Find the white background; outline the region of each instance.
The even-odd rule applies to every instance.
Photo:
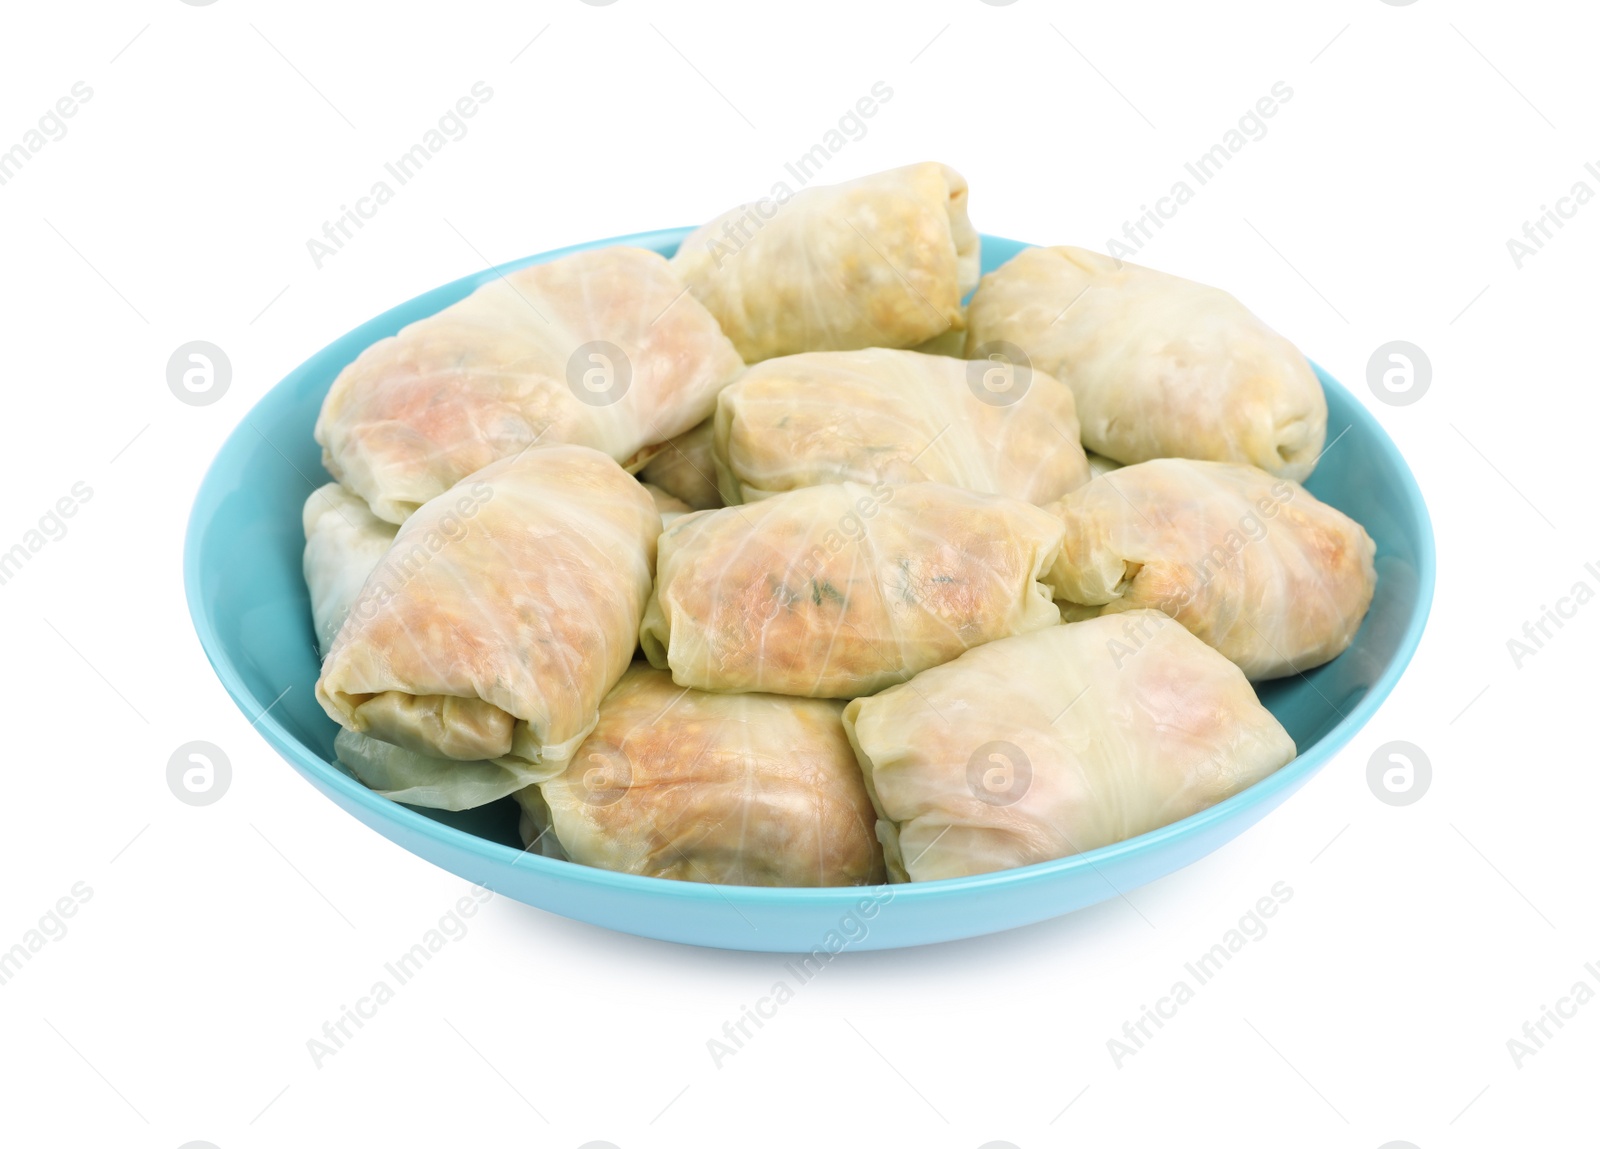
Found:
[[[10,7],[0,70],[0,149],[15,142],[79,80],[94,96],[0,193],[0,311],[5,361],[0,550],[79,482],[94,496],[0,594],[7,655],[0,949],[16,941],[77,881],[94,895],[0,993],[0,1140],[32,1145],[222,1146],[473,1143],[618,1146],[1191,1144],[1438,1147],[1592,1143],[1600,1004],[1589,1003],[1518,1069],[1505,1043],[1600,961],[1596,897],[1595,643],[1600,607],[1587,607],[1518,670],[1505,643],[1600,560],[1593,502],[1595,276],[1600,205],[1588,205],[1518,270],[1505,243],[1600,160],[1593,13],[1584,6],[1353,2],[1137,5],[811,2],[781,7],[459,2],[422,5],[133,1]],[[180,577],[181,534],[202,470],[242,414],[293,366],[355,324],[423,290],[502,260],[596,237],[692,222],[761,194],[879,79],[894,97],[826,170],[830,181],[932,157],[965,173],[979,229],[1038,241],[1104,245],[1279,80],[1292,101],[1144,250],[1138,261],[1227,287],[1349,385],[1400,443],[1429,500],[1441,554],[1437,606],[1416,663],[1367,729],[1282,810],[1210,858],[1117,902],[1006,935],[910,951],[843,955],[719,1070],[705,1043],[780,976],[782,957],[705,951],[616,935],[499,899],[343,1050],[316,1069],[305,1044],[464,892],[465,883],[403,852],[327,803],[264,745],[212,676],[187,619]],[[305,244],[480,79],[494,98],[442,154],[320,271]],[[1105,1044],[1280,880],[1295,893],[1258,939],[1120,1069]],[[194,338],[218,343],[234,364],[231,390],[213,406],[181,405],[164,381],[170,352]],[[1394,738],[1417,743],[1434,763],[1431,790],[1404,809],[1380,804],[1364,780],[1372,750]],[[164,782],[168,755],[194,738],[225,748],[235,779],[215,806],[181,805]],[[1425,349],[1434,381],[1414,406],[1382,405],[1364,383],[1369,355],[1394,338]]]

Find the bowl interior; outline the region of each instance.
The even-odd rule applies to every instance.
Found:
[[[258,727],[276,749],[327,791],[364,806],[364,821],[405,816],[405,809],[363,790],[335,764],[332,746],[337,728],[316,703],[313,688],[319,668],[302,565],[301,507],[312,490],[328,480],[311,432],[324,396],[339,371],[373,342],[443,308],[504,271],[569,253],[569,248],[489,269],[430,291],[356,328],[307,360],[262,399],[230,437],[204,480],[191,520],[184,565],[191,610],[205,650],[227,689],[252,721],[271,709]],[[1377,543],[1378,584],[1373,607],[1347,653],[1304,676],[1261,685],[1259,695],[1296,741],[1301,757],[1251,790],[1195,817],[1210,826],[1230,812],[1296,787],[1363,723],[1394,683],[1420,637],[1433,587],[1433,540],[1421,494],[1393,443],[1357,401],[1318,367],[1329,405],[1328,450],[1307,485],[1313,494],[1363,524]],[[518,849],[516,805],[508,799],[477,810],[455,813],[417,808],[416,814],[487,842]],[[629,243],[671,255],[688,228],[601,241],[584,247]],[[991,271],[1028,245],[985,235],[982,269]],[[1075,860],[1093,865],[1099,850]],[[949,883],[934,882],[918,889],[922,894]],[[1126,854],[1129,842],[1106,848]],[[533,865],[565,865],[533,857]]]

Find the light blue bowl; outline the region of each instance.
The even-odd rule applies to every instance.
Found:
[[[1373,606],[1349,651],[1306,676],[1263,685],[1261,698],[1292,735],[1301,753],[1291,764],[1236,797],[1167,827],[1090,853],[989,875],[867,890],[730,887],[630,876],[525,854],[518,841],[516,809],[511,799],[461,814],[411,808],[377,796],[332,764],[335,727],[313,698],[318,671],[306,588],[301,575],[301,508],[313,486],[327,481],[311,431],[324,396],[338,372],[372,343],[459,300],[499,273],[588,248],[630,243],[671,255],[689,228],[604,240],[528,258],[459,279],[375,317],[316,354],[269,392],[227,440],[201,485],[188,528],[184,565],[187,599],[201,643],[225,688],[273,747],[317,788],[365,824],[423,858],[496,892],[562,915],[638,935],[721,948],[804,953],[908,946],[990,933],[1047,919],[1112,897],[1173,872],[1243,832],[1297,789],[1365,724],[1394,686],[1421,638],[1433,591],[1436,553],[1423,496],[1394,444],[1364,408],[1318,367],[1329,406],[1328,441],[1342,435],[1307,484],[1312,493],[1361,522],[1376,541],[1379,582]],[[991,271],[1028,245],[984,236],[983,270]]]

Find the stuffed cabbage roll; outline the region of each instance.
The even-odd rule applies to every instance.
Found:
[[[654,667],[670,670],[678,685],[723,692],[762,692],[822,698],[847,698],[875,692],[984,642],[1057,624],[1060,616],[1042,579],[1058,555],[1064,527],[1058,518],[1030,504],[932,483],[899,486],[846,483],[806,488],[742,506],[690,514],[676,520],[660,537],[658,576],[641,628],[641,646]]]
[[[717,392],[743,365],[711,315],[686,290],[662,256],[638,248],[614,247],[587,251],[514,271],[477,289],[469,297],[367,348],[333,383],[314,432],[329,472],[368,501],[377,517],[396,523],[476,470],[534,444],[576,444],[596,448],[633,471],[646,460],[648,446],[667,440],[710,416]]]
[[[839,481],[906,483],[933,481],[1042,505],[1086,483],[1089,477],[1071,391],[1043,373],[1000,367],[998,383],[978,364],[954,358],[898,350],[868,349],[855,351],[811,353],[771,359],[752,367],[720,394],[715,419],[715,462],[723,499],[730,504],[752,501],[783,491]]]
[[[1076,247],[1030,248],[984,278],[970,302],[967,356],[978,359],[1004,343],[1024,354],[1034,369],[1054,375],[1073,389],[1085,447],[1124,464],[1171,456],[1246,463],[1297,481],[1308,477],[1324,445],[1327,414],[1325,397],[1308,361],[1298,350],[1223,291]]]
[[[713,419],[707,419],[689,430],[658,446],[638,474],[641,480],[654,485],[697,510],[718,508],[724,505],[718,488],[713,453]]]
[[[916,346],[965,324],[960,300],[978,281],[980,241],[967,216],[967,183],[958,173],[938,162],[923,162],[837,185],[808,188],[732,209],[691,233],[673,258],[673,266],[721,324],[747,363],[804,351]]]
[[[1240,670],[1158,611],[1138,611],[1075,623],[990,643],[845,709],[844,723],[867,779],[892,879],[917,881],[967,876],[1037,863],[1091,850],[1167,825],[1234,795],[1288,763],[1297,753],[1291,737],[1259,702]]]
[[[485,468],[413,514],[365,584],[324,663],[316,694],[327,713],[345,728],[425,757],[465,762],[492,761],[519,772],[520,786],[556,773],[596,722],[598,704],[631,662],[661,521],[649,493],[610,458],[585,446],[536,447]],[[370,769],[397,770],[393,760]]]
[[[645,876],[738,885],[816,887],[883,882],[883,856],[874,832],[875,815],[840,720],[841,702],[757,694],[712,694],[676,686],[667,673],[635,662],[601,705],[599,722],[560,775],[517,796],[524,806],[524,842],[554,833],[566,858],[575,862]]]
[[[326,655],[364,584],[390,548],[399,528],[374,516],[365,501],[332,482],[312,494],[302,514],[307,540],[303,567],[310,592],[319,653]],[[502,798],[534,782],[541,772],[522,768],[520,762],[460,762],[417,753],[348,729],[340,729],[334,744],[336,759],[368,787],[395,800],[413,805],[458,810],[471,808]]]
[[[1234,662],[1254,681],[1305,671],[1335,658],[1350,644],[1371,602],[1375,590],[1374,543],[1363,527],[1294,483],[1249,466],[1165,458],[1133,465],[1097,479],[1049,507],[1067,525],[1062,551],[1047,579],[1069,614],[1082,606],[1104,614],[1149,608],[1163,611]]]
[[[318,653],[325,656],[366,580],[393,543],[397,527],[374,516],[365,501],[333,482],[314,490],[304,506],[302,520],[306,543],[303,558],[303,572],[308,586]]]

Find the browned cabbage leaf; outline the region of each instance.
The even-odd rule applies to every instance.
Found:
[[[839,481],[906,483],[933,481],[1042,505],[1088,482],[1089,474],[1071,391],[1046,374],[909,351],[876,348],[785,356],[754,365],[720,394],[714,422],[715,464],[724,501],[736,504],[803,487]]]
[[[661,535],[657,583],[641,626],[641,645],[653,666],[671,670],[677,684],[707,690],[845,698],[873,692],[992,639],[1056,624],[1061,617],[1041,579],[1057,558],[1063,527],[1058,518],[1030,504],[927,482],[900,486],[847,483],[805,488],[748,505],[685,515]]]
[[[841,702],[757,694],[713,694],[676,686],[666,672],[635,662],[601,705],[599,722],[560,775],[517,795],[525,808],[524,841],[554,834],[564,856],[575,862],[639,875],[725,884],[805,887],[855,885],[884,881],[884,862],[874,831],[875,818],[857,763],[840,721]]]
[[[464,761],[497,760],[547,776],[556,772],[595,723],[599,702],[628,666],[634,651],[639,619],[651,582],[651,566],[661,521],[648,492],[608,457],[583,446],[536,447],[486,468],[413,514],[361,591],[324,664],[316,690],[324,709],[345,728],[424,756]]]
[[[1224,291],[1075,247],[1029,248],[983,279],[969,304],[966,355],[979,359],[1007,344],[1021,352],[1034,368],[1054,375],[1073,389],[1085,447],[1124,464],[1171,456],[1246,463],[1298,481],[1309,475],[1322,449],[1326,432],[1327,402],[1306,357]]]
[[[1361,525],[1318,500],[1298,484],[1249,466],[1166,458],[1129,466],[1102,476],[1047,508],[1061,517],[1067,528],[1061,553],[1047,579],[1069,615],[1082,606],[1104,614],[1149,608],[1165,612],[1242,668],[1255,681],[1306,671],[1334,658],[1349,646],[1373,598],[1375,545]]]
[[[661,255],[637,248],[614,247],[587,251],[512,272],[438,313],[372,345],[338,376],[325,401],[314,432],[329,472],[368,501],[377,516],[393,523],[478,469],[533,444],[572,443],[596,448],[632,470],[645,461],[648,446],[669,439],[710,416],[717,392],[743,365],[709,313],[689,294]]]
[[[873,697],[852,701],[843,716],[879,816],[878,831],[894,881],[952,878],[1022,866],[1092,850],[1169,824],[1218,803],[1270,774],[1295,757],[1294,741],[1258,700],[1239,668],[1155,610],[1062,625],[981,646]]]
[[[960,301],[978,280],[980,239],[967,217],[967,181],[940,162],[923,162],[831,186],[819,186],[737,207],[703,225],[684,240],[672,262],[696,296],[715,316],[747,362],[805,351],[917,346],[965,323]]]

